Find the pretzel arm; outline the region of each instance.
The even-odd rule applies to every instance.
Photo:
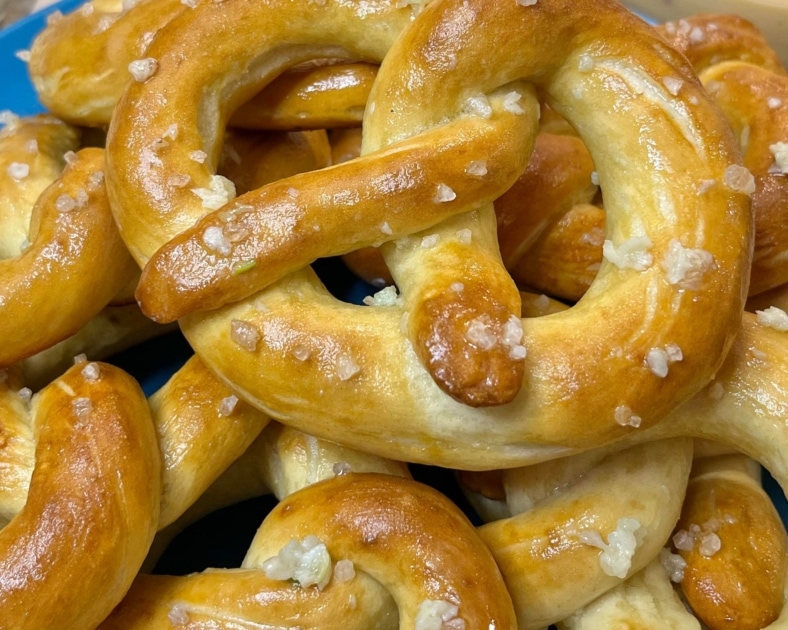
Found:
[[[498,110],[491,120],[461,119],[424,135],[416,142],[405,142],[359,160],[352,160],[322,171],[319,179],[312,173],[298,174],[243,195],[207,216],[163,245],[150,259],[144,269],[135,295],[145,313],[157,321],[170,322],[196,310],[207,310],[241,300],[320,257],[336,255],[429,228],[446,217],[489,202],[512,182],[524,167],[529,148],[528,118]],[[491,176],[482,178],[457,167],[455,155],[485,155]],[[457,204],[436,202],[436,180],[445,183],[457,194]],[[214,231],[225,235],[230,249],[219,252],[207,235]],[[410,207],[421,207],[424,211],[414,215]],[[520,156],[520,162],[511,160],[512,155]]]
[[[129,587],[149,547],[158,522],[160,494],[159,453],[148,407],[137,382],[120,370],[107,364],[94,364],[98,375],[85,376],[84,365],[75,366],[32,400],[36,446],[35,465],[25,506],[0,533],[0,606],[3,622],[17,628],[94,627],[108,614]]]
[[[103,180],[104,152],[99,149],[84,149],[77,154],[77,160],[66,168],[61,179],[48,188],[39,199],[31,219],[30,246],[15,258],[0,261],[0,317],[5,323],[5,342],[0,350],[0,365],[8,365],[33,354],[74,333],[105,306],[133,276],[136,269],[119,235],[109,207]],[[61,300],[51,300],[53,286],[60,292]]]

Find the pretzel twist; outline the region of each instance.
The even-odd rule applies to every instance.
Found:
[[[13,373],[2,384],[2,456],[21,438],[34,445],[35,453],[22,458],[25,464],[35,464],[24,506],[0,532],[0,624],[9,628],[94,628],[124,596],[147,552],[158,524],[160,493],[160,459],[150,411],[136,381],[118,369],[106,364],[93,364],[91,373],[80,363],[34,397],[28,408],[16,392],[18,383]]]
[[[159,187],[171,200],[138,198],[139,204],[132,204],[125,192],[138,184],[130,169],[111,169],[118,220],[137,260],[144,262],[165,236],[176,233],[205,211],[194,192],[167,189],[174,165],[206,188],[225,184],[188,159],[190,143],[198,144],[197,110],[212,106],[206,99],[192,98],[181,88],[172,90],[172,86],[193,71],[192,86],[212,83],[211,73],[224,72],[223,63],[194,63],[188,74],[174,55],[173,41],[194,43],[194,32],[201,32],[200,47],[208,36],[235,48],[228,56],[250,57],[252,49],[260,51],[255,62],[265,69],[259,75],[226,75],[222,80],[234,96],[226,104],[227,111],[267,81],[277,68],[313,57],[349,55],[370,59],[381,59],[395,34],[401,31],[410,13],[381,4],[377,9],[378,26],[374,26],[368,13],[362,22],[348,7],[325,5],[325,19],[317,23],[288,14],[296,9],[282,5],[282,20],[288,23],[287,38],[297,33],[303,47],[292,47],[290,57],[280,60],[275,43],[285,35],[267,20],[264,38],[248,43],[233,37],[231,45],[215,27],[215,17],[226,10],[205,3],[171,21],[154,42],[149,52],[160,60],[157,72],[143,85],[130,85],[110,132],[109,148],[119,161],[142,165],[149,142],[171,125],[171,109],[157,113],[158,90],[171,90],[166,98],[173,107],[179,99],[192,111],[188,132],[184,129],[181,140],[167,150],[159,184],[146,183],[148,191]],[[223,217],[234,215],[235,239],[240,239],[250,216],[265,244],[280,231],[280,214],[265,206],[289,204],[298,220],[292,236],[300,241],[296,249],[292,238],[276,255],[285,265],[258,266],[239,246],[235,256],[219,258],[212,254],[205,273],[231,279],[239,268],[244,269],[248,287],[256,279],[269,282],[316,257],[342,251],[382,238],[390,207],[424,206],[427,211],[407,218],[404,226],[393,220],[388,229],[395,235],[429,226],[468,207],[463,205],[435,203],[436,185],[423,176],[429,163],[445,169],[447,151],[462,152],[464,146],[490,147],[496,153],[489,159],[492,178],[465,175],[453,188],[459,196],[468,192],[467,204],[495,196],[517,172],[518,162],[510,163],[510,155],[523,155],[529,117],[502,113],[503,125],[458,120],[453,128],[436,130],[436,141],[448,137],[451,142],[438,144],[440,151],[428,151],[425,144],[406,145],[397,152],[381,152],[363,165],[349,163],[338,167],[327,182],[299,176],[244,196],[224,208]],[[444,359],[430,369],[448,391],[471,404],[494,404],[511,398],[520,386],[522,360],[507,357],[508,348],[482,351],[464,346],[448,349],[461,360],[456,371],[446,367],[453,362]],[[464,304],[460,322],[470,318],[478,311],[494,313],[495,322],[508,312],[519,309],[516,290],[493,258],[474,263],[490,270],[489,287],[480,288],[480,305]],[[179,300],[172,301],[167,291],[174,276],[169,271],[157,282],[141,281],[137,296],[145,312],[161,322],[177,318],[192,290],[182,291],[175,285]],[[427,323],[411,332],[417,347],[425,347],[426,360],[447,350],[430,348],[434,336],[443,334],[428,327],[437,314],[427,313]],[[150,135],[142,139],[127,126],[134,108],[148,118]],[[260,19],[257,8],[240,1],[231,14],[238,20]],[[329,200],[348,200],[321,219],[319,232],[313,228],[318,214]],[[401,186],[390,187],[379,184],[393,176],[409,178],[417,184],[403,191]],[[346,234],[348,219],[365,210],[362,226],[352,234]],[[204,256],[203,234],[217,230],[207,220],[200,224],[199,255]],[[510,296],[502,306],[495,288],[511,285]],[[183,206],[178,219],[167,211],[173,202]],[[159,255],[165,263],[150,262],[150,266],[168,267],[167,254]],[[260,213],[244,212],[247,205],[264,208]],[[454,339],[458,331],[448,327],[445,333]],[[202,298],[199,305],[210,308],[210,299]],[[215,139],[205,138],[199,144],[215,144]],[[230,280],[230,290],[238,291],[239,285]],[[429,285],[416,288],[424,293],[432,289]],[[487,376],[488,356],[492,376]],[[355,189],[348,197],[348,183]],[[353,29],[365,31],[359,38]],[[168,127],[159,131],[166,119]]]

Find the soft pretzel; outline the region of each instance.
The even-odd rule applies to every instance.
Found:
[[[216,264],[204,267],[207,274],[226,282],[225,273],[244,276],[244,285],[270,281],[314,259],[380,240],[390,230],[394,236],[428,226],[469,206],[435,202],[442,188],[424,176],[430,164],[447,171],[453,155],[462,154],[471,145],[486,149],[490,177],[466,174],[451,178],[452,192],[471,204],[491,199],[513,179],[527,152],[528,127],[534,122],[518,104],[515,111],[506,111],[500,94],[494,120],[464,118],[431,133],[434,144],[406,144],[397,151],[380,151],[362,164],[349,162],[325,171],[327,181],[297,175],[243,196],[225,206],[224,218],[236,207],[233,220],[238,240],[251,229],[264,236],[264,227],[279,233],[280,211],[244,212],[246,206],[289,204],[300,217],[290,239],[282,245],[276,259],[283,264],[260,265],[236,247],[234,256],[214,257]],[[213,144],[215,139],[198,137],[197,111],[212,105],[195,93],[194,100],[181,85],[165,98],[171,104],[164,110],[154,107],[158,90],[170,90],[188,74],[182,65],[168,62],[174,53],[170,43],[200,31],[203,46],[207,36],[227,40],[215,26],[215,16],[229,11],[236,20],[263,19],[255,7],[239,1],[238,6],[203,4],[171,21],[153,42],[150,53],[159,59],[158,71],[144,83],[130,84],[111,128],[108,147],[125,166],[112,173],[118,220],[133,253],[141,263],[170,236],[192,224],[206,209],[197,195],[227,183],[211,177],[209,169],[189,159],[191,148]],[[445,296],[461,303],[457,325],[433,330],[441,300],[424,305],[425,293],[445,282],[423,283],[413,291],[416,304],[411,334],[435,378],[453,395],[473,404],[493,404],[512,397],[521,382],[522,357],[510,355],[507,345],[484,349],[456,343],[458,328],[478,314],[491,317],[496,329],[503,327],[511,311],[520,309],[513,284],[491,255],[472,264],[490,272],[478,289],[478,298]],[[287,38],[297,35],[305,43],[286,60],[278,60],[276,42],[284,35],[267,14],[261,30],[266,36],[247,43],[231,38],[240,56],[250,58],[256,48],[261,59],[267,57],[280,66],[319,56],[338,56],[340,44],[348,50],[342,54],[380,60],[394,37],[409,20],[411,12],[382,3],[376,10],[374,29],[371,14],[361,21],[351,8],[329,4],[320,8],[326,18],[294,26],[291,10],[302,16],[301,8],[282,5],[282,23],[287,23]],[[190,124],[183,119],[182,139],[163,152],[160,189],[172,198],[171,202],[137,195],[134,204],[125,192],[138,186],[133,172],[144,158],[145,147],[170,125],[177,99],[192,111]],[[172,286],[172,258],[163,253],[149,265],[165,269],[150,281],[142,279],[136,295],[144,311],[159,322],[175,319],[189,307],[187,300],[192,293]],[[225,108],[243,100],[242,93],[256,90],[271,77],[229,74],[222,80],[239,82]],[[225,69],[218,55],[215,64],[195,63],[190,81],[193,89]],[[150,137],[131,141],[129,122],[137,117],[130,110],[145,111]],[[220,234],[215,216],[201,222],[198,246],[204,254],[202,234]],[[173,190],[166,183],[174,176],[188,175],[199,188]],[[403,216],[404,226],[390,214],[392,207],[424,207],[421,212]],[[461,251],[495,247],[493,240],[479,237],[475,243],[461,243]],[[383,186],[378,183],[394,175],[415,182],[406,188]],[[208,308],[217,300],[234,299],[228,295],[199,298],[200,307]],[[247,296],[249,291],[230,281],[230,290]],[[180,220],[166,209],[177,199]],[[232,195],[225,191],[217,197],[206,192],[216,204]],[[348,233],[348,222],[358,217],[358,228]],[[512,289],[505,300],[498,296],[507,285]],[[169,291],[173,287],[180,297],[174,301]],[[354,27],[366,33],[362,39],[354,33]],[[325,25],[336,24],[336,34]]]
[[[459,509],[435,490],[413,481],[390,475],[350,472],[316,483],[283,499],[262,523],[239,570],[217,570],[183,577],[139,576],[122,603],[101,627],[106,628],[162,628],[181,625],[214,623],[218,627],[232,627],[232,623],[275,625],[298,623],[302,627],[337,628],[398,627],[386,598],[381,601],[380,584],[389,591],[399,611],[399,628],[424,628],[443,621],[449,628],[516,628],[511,600],[490,553]],[[327,552],[318,565],[330,577],[326,584],[312,585],[312,576],[294,572],[301,587],[293,587],[283,573],[274,573],[276,565],[286,570],[288,549],[305,544],[315,547],[323,544]]]
[[[3,487],[12,480],[6,458],[7,451],[19,452],[16,443],[24,441],[35,451],[22,458],[26,465],[36,465],[29,478],[29,491],[24,482],[16,485],[27,493],[22,506],[0,533],[0,625],[9,628],[91,628],[97,625],[123,597],[143,560],[158,525],[160,493],[160,456],[148,406],[137,382],[120,370],[108,364],[80,363],[27,402],[15,371],[11,371],[0,385]]]
[[[167,546],[183,529],[210,513],[246,500],[272,494],[279,500],[311,484],[348,472],[372,472],[411,477],[406,464],[385,459],[319,439],[275,422],[270,422],[252,443],[189,507],[177,520],[158,532],[143,569],[151,570]],[[177,478],[181,471],[173,469],[173,479]]]
[[[641,327],[642,319],[646,314],[644,310],[635,315],[631,307],[638,303],[643,310],[651,303],[640,296],[656,294],[646,292],[646,287],[651,287],[648,291],[663,291],[670,295],[684,296],[686,289],[655,279],[666,273],[662,264],[657,261],[645,274],[628,270],[622,270],[610,264],[604,266],[596,286],[580,306],[570,311],[566,318],[574,321],[569,327],[576,331],[584,330],[578,323],[585,318],[594,319],[594,335],[582,334],[582,339],[578,336],[569,339],[566,334],[561,333],[566,344],[565,353],[555,348],[557,334],[552,326],[559,326],[558,321],[564,319],[564,315],[547,319],[536,320],[525,333],[525,340],[533,349],[526,361],[531,372],[527,380],[529,393],[520,399],[523,405],[542,410],[542,406],[549,398],[552,403],[561,400],[560,404],[551,404],[543,417],[545,421],[536,432],[526,431],[531,435],[540,434],[540,440],[547,441],[554,440],[547,434],[566,436],[573,432],[562,429],[572,421],[568,419],[578,417],[569,411],[569,407],[574,403],[583,409],[578,408],[584,421],[589,416],[599,418],[606,426],[606,431],[616,432],[615,412],[617,408],[632,410],[633,415],[641,415],[645,424],[650,424],[666,412],[670,406],[674,405],[689,395],[689,390],[698,388],[716,369],[716,364],[730,341],[731,334],[738,325],[741,289],[746,282],[741,279],[741,274],[746,267],[749,247],[749,235],[746,209],[747,199],[740,193],[729,189],[724,185],[717,186],[709,195],[697,195],[697,183],[702,179],[711,178],[721,182],[725,181],[725,171],[732,166],[731,174],[741,172],[735,164],[738,158],[734,147],[730,142],[729,132],[724,122],[714,108],[710,106],[699,86],[692,77],[692,73],[682,58],[665,48],[657,58],[653,48],[662,46],[659,39],[655,37],[649,29],[617,7],[602,12],[595,6],[593,16],[586,16],[581,7],[574,7],[572,11],[565,11],[555,7],[549,2],[543,2],[531,7],[527,7],[503,5],[494,11],[485,10],[482,14],[489,23],[495,23],[494,30],[505,27],[501,24],[506,23],[506,28],[513,29],[515,24],[524,33],[530,32],[530,28],[546,32],[550,31],[547,27],[541,28],[542,21],[567,20],[566,28],[571,32],[572,24],[582,24],[594,23],[604,15],[605,27],[604,40],[608,52],[611,40],[610,23],[620,23],[622,30],[627,32],[627,50],[631,49],[632,44],[631,33],[638,33],[638,38],[634,41],[649,41],[648,46],[644,45],[643,53],[658,70],[656,76],[651,84],[663,100],[659,100],[659,107],[666,107],[677,116],[688,116],[688,118],[678,118],[686,121],[689,126],[684,128],[695,135],[687,136],[697,143],[697,150],[702,152],[701,146],[705,138],[714,143],[715,150],[704,155],[702,161],[696,152],[696,148],[684,138],[674,137],[667,143],[672,151],[680,147],[684,147],[681,157],[676,159],[681,162],[681,168],[676,167],[676,177],[671,174],[671,191],[680,191],[692,200],[694,209],[691,225],[687,224],[686,232],[676,224],[671,229],[661,233],[661,237],[657,238],[656,224],[653,232],[648,227],[649,237],[660,245],[651,253],[659,261],[664,257],[669,261],[674,255],[689,254],[697,261],[706,260],[706,263],[699,263],[698,273],[704,277],[701,288],[697,290],[691,288],[692,300],[682,298],[679,313],[687,309],[687,313],[698,311],[709,312],[710,306],[713,302],[717,312],[726,301],[729,306],[724,309],[736,314],[727,320],[729,325],[719,325],[712,328],[713,334],[709,337],[703,336],[702,341],[714,350],[698,352],[692,348],[692,343],[697,343],[700,338],[696,335],[690,335],[688,326],[681,323],[681,318],[672,318],[670,323],[659,321],[661,311],[648,310],[649,317],[654,314],[654,326],[660,330],[660,337],[642,341],[635,352],[636,357],[627,356],[629,351],[624,349],[622,357],[611,357],[605,360],[606,367],[604,371],[606,378],[610,378],[617,383],[622,382],[632,383],[632,398],[618,387],[608,389],[611,393],[607,395],[594,395],[594,403],[599,406],[594,410],[588,408],[586,396],[579,395],[577,375],[591,373],[576,367],[572,371],[572,377],[562,385],[567,389],[562,393],[558,393],[562,386],[556,379],[557,374],[565,373],[555,361],[560,362],[559,357],[572,355],[572,362],[577,366],[576,356],[583,356],[583,343],[590,345],[589,352],[592,356],[603,348],[616,347],[616,340],[622,329],[623,323],[614,317],[607,317],[604,322],[611,328],[605,329],[595,317],[595,303],[604,304],[611,304],[611,308],[605,312],[621,318],[633,317],[629,325],[633,326],[637,321],[637,327]],[[233,276],[231,272],[232,267],[239,262],[241,256],[247,256],[248,248],[262,246],[265,240],[252,237],[240,241],[231,248],[233,253],[229,255],[212,254],[206,258],[206,250],[201,238],[207,228],[219,229],[222,221],[219,214],[205,218],[194,228],[171,241],[157,254],[157,259],[148,265],[148,270],[152,276],[151,270],[156,269],[157,274],[170,278],[166,282],[172,290],[177,286],[188,287],[188,293],[205,297],[205,300],[199,300],[200,307],[209,308],[224,300],[239,299],[254,288],[260,276],[269,274],[276,267],[276,261],[265,259],[266,264],[258,264],[242,277]],[[264,316],[242,311],[250,309],[235,307],[235,314],[231,315],[232,309],[224,310],[220,316],[215,313],[208,315],[197,315],[189,320],[188,326],[195,329],[190,335],[190,341],[199,346],[199,351],[209,357],[209,363],[227,378],[240,385],[243,391],[249,392],[253,389],[259,402],[263,407],[272,408],[273,400],[259,400],[263,398],[268,398],[268,394],[263,394],[264,386],[259,385],[251,389],[243,377],[237,379],[235,374],[231,375],[227,372],[230,368],[223,365],[229,356],[236,354],[236,349],[222,343],[211,343],[212,349],[206,348],[204,344],[210,338],[217,340],[228,336],[216,328],[211,321],[212,332],[208,334],[207,322],[212,319],[227,317],[226,323],[234,319],[244,322],[243,327],[260,331],[262,342],[256,353],[238,348],[237,356],[232,359],[234,366],[240,366],[244,361],[254,363],[256,359],[270,365],[279,364],[289,364],[289,368],[283,365],[279,373],[287,373],[288,369],[297,369],[302,378],[310,373],[296,359],[280,355],[274,358],[267,356],[268,350],[261,346],[266,345],[262,332],[265,326],[260,318]],[[353,364],[361,368],[357,373],[362,373],[366,366],[370,366],[372,361],[372,348],[375,344],[368,341],[376,337],[380,338],[383,329],[388,329],[386,342],[380,346],[380,351],[375,350],[376,357],[374,361],[380,365],[380,355],[387,354],[395,357],[400,367],[387,366],[379,372],[386,375],[386,380],[390,382],[391,374],[401,373],[414,374],[410,367],[403,369],[401,357],[409,357],[409,353],[395,340],[399,333],[391,329],[392,323],[399,330],[398,314],[387,310],[385,314],[379,309],[378,317],[371,318],[378,319],[375,333],[371,334],[363,349],[344,354],[350,354],[353,360]],[[672,387],[673,379],[654,378],[648,369],[633,373],[641,375],[637,379],[632,377],[632,365],[640,365],[649,350],[662,347],[673,343],[683,347],[685,360],[675,364],[675,382],[681,382],[685,392],[681,394]],[[381,77],[387,67],[396,71],[400,68],[414,67],[406,63],[398,65],[392,62],[383,64],[376,85],[388,85],[387,94],[377,94],[373,89],[372,102],[376,103],[375,111],[390,110],[400,111],[410,99],[416,98],[417,94],[405,95],[399,94],[394,86],[407,84],[407,77],[395,79],[389,76],[382,82]],[[704,235],[703,248],[696,247],[700,242],[687,240],[691,234],[696,234],[695,229],[697,225],[695,212],[706,206],[713,216],[712,208],[724,208],[730,201],[743,212],[732,215],[726,211],[724,222],[735,217],[736,227],[733,231],[727,227],[716,230],[714,221],[704,221],[703,225],[709,228]],[[432,20],[443,16],[437,8],[433,11],[428,7],[420,16],[412,28],[407,31],[408,37],[402,37],[397,40],[397,50],[387,57],[387,62],[395,58],[405,49],[416,51],[420,49],[420,43],[414,40],[417,32],[427,42],[430,36],[422,31],[428,30]],[[361,386],[371,384],[368,375],[364,377],[356,377],[343,384],[343,388],[355,390],[352,395],[354,399],[374,400],[370,405],[376,409],[389,409],[395,406],[403,408],[403,393],[412,390],[412,386],[404,384],[397,387],[397,401],[390,405],[373,395],[368,396]],[[305,332],[293,332],[289,336],[295,344],[295,337],[303,335],[303,341],[299,339],[297,343],[312,347],[319,342],[316,338],[329,332],[322,328],[324,320],[328,318],[328,314],[324,317],[316,312],[313,318],[317,323],[302,329],[300,323],[295,328]],[[613,216],[617,216],[616,205],[617,194],[614,181],[615,177],[612,172],[613,156],[610,155],[611,163],[607,166],[603,160],[597,165],[603,189],[607,186],[613,209]],[[442,85],[441,98],[428,94],[419,94],[419,102],[431,102],[438,103],[459,91],[443,90],[449,81],[456,81],[459,75],[466,79],[475,75],[473,71],[457,72],[442,80],[428,83],[435,86]],[[617,218],[610,227],[611,243],[616,249],[626,242],[635,234],[633,225]],[[585,73],[578,70],[581,61],[570,55],[563,67],[574,82],[581,81],[584,90],[593,90],[593,81],[582,81],[594,77],[594,71]],[[638,151],[636,147],[628,146],[619,152],[634,156],[626,165],[637,171],[637,177],[654,177],[658,178],[661,171],[651,170],[651,166],[639,169],[638,164],[650,164],[647,155],[642,155],[642,162],[637,162]],[[319,298],[314,295],[314,290],[304,278],[298,279],[296,275],[265,296],[266,302],[270,296],[272,304],[277,293],[281,293],[287,285],[292,290],[299,285],[304,297],[308,294],[315,296],[311,300],[313,305],[319,303]],[[552,78],[548,89],[562,90],[560,103],[569,110],[579,102],[574,97],[570,88],[566,88],[559,78],[562,74],[556,73],[543,76]],[[325,369],[316,361],[307,361],[307,368],[310,368],[315,380],[308,383],[308,390],[320,392],[325,387],[320,384],[326,377]],[[164,287],[160,284],[154,283],[150,277],[146,284],[143,273],[143,279],[138,297],[155,299],[155,296],[167,295],[167,292],[160,292]],[[200,270],[199,284],[207,284],[205,290],[198,292],[193,283],[198,279],[182,267],[190,260],[189,252],[193,253],[195,261]],[[330,309],[330,317],[338,323],[342,313],[348,320],[352,318],[361,321],[356,315],[357,310],[333,305]],[[681,76],[685,87],[675,96],[661,83],[661,79],[667,76],[677,78]],[[439,260],[438,254],[442,249],[433,254],[432,249],[416,248],[415,254],[418,260]],[[651,101],[641,97],[633,97],[632,105],[649,109]],[[446,230],[446,237],[455,233],[462,224],[461,220],[459,223],[448,223],[441,229]],[[279,198],[286,199],[287,191],[291,182],[284,182],[277,185]],[[259,212],[251,211],[240,216],[239,220],[251,224]],[[195,324],[201,317],[207,323],[199,326],[207,334],[201,335],[202,343],[198,341]],[[586,385],[596,393],[605,388],[592,377]],[[588,445],[589,431],[582,431],[574,434],[578,440]],[[394,121],[400,121],[401,115],[386,116],[387,122],[380,120],[379,124],[384,127]],[[119,139],[129,137],[128,133],[121,133],[122,127],[115,127],[115,142],[120,143]],[[337,347],[349,347],[348,342],[338,335],[335,341],[330,342]],[[450,272],[442,276],[437,284],[446,283],[446,289],[451,284],[446,276],[453,276],[453,282],[458,278]],[[333,176],[332,183],[342,173],[341,168],[345,165],[340,165],[329,170]],[[348,322],[335,328],[347,330],[359,329],[356,323]],[[370,122],[369,129],[375,129],[378,125],[373,112],[367,116]],[[575,121],[582,134],[592,133],[592,129],[585,127],[579,120]],[[643,405],[634,399],[634,391],[637,390],[638,401],[649,400],[648,409],[638,409]],[[731,151],[724,156],[718,150],[720,140]],[[449,250],[456,247],[454,239],[448,238],[443,240]],[[292,412],[282,409],[277,412],[283,419],[292,416]],[[644,90],[647,84],[642,82],[646,78],[641,75],[636,91]],[[143,92],[145,87],[151,86],[151,82],[131,91],[129,95]],[[651,122],[649,128],[656,134],[658,129],[662,132],[662,126]],[[660,202],[655,198],[651,198],[654,204],[666,211],[665,201]],[[601,357],[594,356],[594,373],[599,375],[598,365]],[[662,221],[660,211],[655,211],[653,218],[657,225]],[[709,366],[705,369],[695,369],[704,362],[714,362],[715,366]],[[473,8],[470,6],[462,10],[457,10],[457,19]],[[684,187],[677,182],[682,175],[689,178]],[[470,51],[474,50],[468,42],[463,51],[471,58]],[[474,239],[485,240],[484,232],[480,226],[478,235]],[[664,56],[672,60],[675,66],[665,66]],[[732,278],[740,280],[735,289],[729,284]],[[713,234],[720,240],[720,250],[714,245]],[[593,66],[601,72],[605,65],[603,61]],[[593,138],[588,138],[593,154],[596,149]],[[676,213],[680,212],[684,202],[675,204]],[[609,135],[605,135],[603,144],[607,147],[610,143]],[[716,163],[713,167],[703,165],[706,159]],[[619,173],[623,180],[630,180],[635,176],[634,172],[630,177]],[[293,185],[302,195],[304,189],[304,185]],[[225,354],[220,368],[217,353]],[[546,388],[539,394],[536,390],[541,382]],[[429,114],[423,113],[423,109],[421,114],[442,118],[432,110]],[[713,257],[715,269],[706,271]],[[681,113],[670,109],[671,103],[675,103]],[[678,234],[683,234],[684,244],[674,237]],[[574,114],[573,110],[564,112],[570,120]],[[597,341],[603,337],[603,333],[610,336],[605,342]],[[620,287],[620,294],[616,291],[610,290],[611,282],[613,287]],[[320,352],[315,347],[311,356],[319,356]],[[208,274],[216,274],[209,286]],[[392,257],[397,256],[397,249],[392,245]],[[411,248],[402,247],[409,254],[415,253]],[[550,342],[545,341],[543,351],[540,340],[549,338]],[[291,183],[298,184],[307,182],[305,178]],[[723,271],[729,264],[732,275]],[[709,308],[701,306],[708,297]],[[326,236],[326,230],[321,226],[322,239]],[[696,128],[691,126],[696,116],[698,116]],[[288,238],[283,243],[295,243],[294,239]],[[695,164],[698,170],[688,168],[688,164]],[[673,133],[678,135],[676,127],[669,126]],[[734,244],[731,239],[732,234],[738,234]],[[656,399],[652,399],[649,392],[657,393]],[[520,59],[517,54],[512,53],[511,59]],[[632,120],[636,119],[636,110],[632,110]],[[473,28],[470,32],[484,31],[484,29]],[[305,250],[303,242],[299,241],[300,250]],[[408,326],[412,329],[414,325],[411,317]],[[401,257],[406,260],[413,260],[402,253]],[[434,26],[437,33],[444,26]],[[408,299],[406,290],[403,290],[404,300]],[[617,370],[621,371],[621,378],[615,376]],[[419,107],[410,107],[407,111],[414,111]],[[631,138],[636,136],[636,130],[632,130]],[[341,395],[332,397],[339,402]],[[332,350],[332,357],[337,357],[336,351]],[[540,370],[541,376],[537,375],[533,370]],[[365,158],[369,159],[378,154],[371,154]],[[282,312],[273,314],[278,319]],[[467,121],[467,117],[461,118],[457,121]],[[651,114],[656,115],[656,110],[649,110]],[[466,265],[470,263],[471,258],[466,258]],[[423,127],[438,121],[431,123],[423,122]],[[273,188],[263,189],[273,193]],[[135,169],[128,169],[128,173],[133,173]],[[403,284],[394,272],[399,284]],[[724,322],[727,318],[722,318],[718,323]],[[259,373],[261,369],[257,368],[253,372]],[[515,36],[510,41],[519,41]],[[626,191],[627,196],[631,191],[628,187]],[[468,300],[474,291],[469,291]],[[115,183],[116,190],[122,189]],[[698,206],[698,199],[704,205]],[[367,314],[364,318],[372,321]],[[463,247],[463,255],[468,254]],[[693,339],[683,339],[689,335]],[[452,30],[447,26],[446,33]],[[419,267],[425,270],[426,264]],[[155,75],[150,81],[157,80]],[[360,228],[355,234],[362,233]],[[414,28],[420,24],[423,28]],[[176,252],[184,256],[175,256]],[[182,264],[173,264],[178,260]],[[444,7],[441,2],[437,7]],[[584,37],[589,37],[590,30]],[[462,279],[467,282],[467,275]],[[167,32],[171,26],[175,23],[170,23]],[[392,395],[395,390],[389,389]],[[736,188],[736,184],[728,183]],[[676,214],[677,222],[680,215]],[[304,331],[311,329],[309,334]],[[449,15],[455,15],[450,10]],[[327,249],[332,244],[326,244]],[[392,352],[396,347],[398,352]],[[495,80],[487,79],[491,83]],[[244,202],[238,200],[236,204]],[[653,285],[650,278],[654,278]],[[462,101],[456,105],[461,106]],[[649,203],[643,202],[648,207]],[[315,326],[321,327],[320,331]],[[495,20],[501,20],[500,24]],[[391,99],[391,105],[387,104]],[[364,358],[364,354],[370,355]],[[128,164],[128,160],[123,161]],[[689,248],[689,252],[684,251]],[[694,281],[689,282],[694,285]],[[290,299],[290,295],[285,299]]]
[[[87,147],[73,154],[59,179],[45,189],[38,198],[29,216],[26,243],[18,242],[16,253],[0,262],[0,316],[4,323],[4,342],[0,350],[0,366],[7,366],[43,350],[75,333],[115,297],[136,273],[136,268],[121,239],[109,207],[103,180],[104,150]],[[38,166],[22,160],[12,145],[10,154],[12,161],[2,174],[4,187],[10,199],[27,177],[21,173]],[[4,132],[3,142],[13,143],[14,128]],[[58,162],[64,158],[60,155],[40,159],[45,161]],[[53,287],[57,287],[59,299],[52,300]],[[14,235],[18,231],[12,225],[8,231]],[[34,152],[27,160],[38,160]],[[56,144],[46,148],[52,150],[61,145]],[[45,150],[43,141],[38,150]]]

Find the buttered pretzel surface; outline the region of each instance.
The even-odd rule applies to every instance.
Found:
[[[531,630],[788,628],[788,533],[756,479],[760,463],[788,491],[788,267],[785,263],[788,166],[788,83],[778,55],[745,17],[706,14],[653,28],[614,0],[91,0],[67,16],[55,11],[29,51],[30,75],[49,116],[0,118],[0,342],[0,628],[289,628],[303,630]],[[188,546],[189,575],[168,575],[170,543],[209,512],[273,494],[244,558],[204,567],[203,551],[218,535]],[[92,354],[177,327],[192,351],[153,394]],[[153,343],[117,360],[120,367],[144,357],[140,380],[172,361],[169,345]],[[376,286],[357,284],[342,261]]]

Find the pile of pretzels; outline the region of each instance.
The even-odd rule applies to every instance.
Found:
[[[46,114],[22,118],[3,112],[0,158],[0,629],[227,628],[462,630],[788,628],[788,535],[760,480],[762,467],[788,490],[788,73],[760,31],[741,16],[704,14],[652,26],[613,0],[92,0],[66,16],[54,11],[29,51],[20,51]],[[211,512],[268,493],[278,500],[257,531],[239,568],[212,567],[183,577],[156,574],[156,561],[178,533]],[[194,352],[160,389],[149,395],[113,359],[115,353],[177,330]],[[339,262],[370,292],[353,303],[315,270],[324,258]],[[440,488],[414,479],[412,464],[447,470],[468,506],[464,510]]]

